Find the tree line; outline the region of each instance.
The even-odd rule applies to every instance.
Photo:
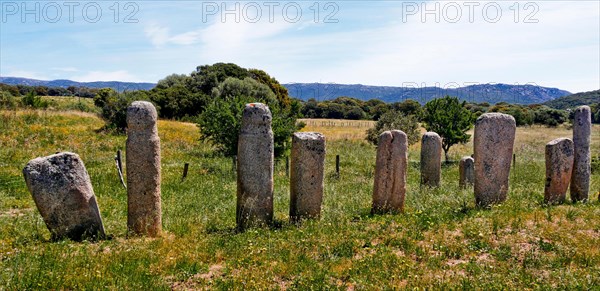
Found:
[[[373,99],[366,101],[345,96],[334,99],[323,101],[318,101],[312,98],[302,104],[301,112],[305,118],[345,119],[356,120],[379,120],[385,113],[390,111],[403,113],[407,115],[413,115],[418,121],[422,121],[424,108],[419,102],[409,99],[401,102],[387,103],[377,99]],[[498,112],[512,115],[516,121],[518,126],[525,126],[537,124],[554,127],[569,121],[573,118],[571,109],[556,109],[540,104],[524,105],[502,102],[492,105],[488,103],[471,103],[465,102],[464,107],[477,117],[483,113],[492,112]],[[592,118],[594,123],[600,123],[600,102],[590,105],[593,113]]]
[[[466,142],[471,138],[466,132],[471,129],[476,118],[485,112],[499,112],[512,115],[518,126],[536,125],[557,126],[569,121],[571,111],[555,109],[540,104],[528,105],[511,104],[503,102],[497,104],[460,102],[458,98],[449,96],[432,100],[423,105],[413,99],[389,104],[377,99],[365,101],[351,97],[343,96],[332,100],[320,101],[313,99],[304,102],[290,97],[286,88],[264,71],[257,69],[247,69],[231,63],[217,63],[212,65],[199,66],[191,74],[172,74],[159,81],[153,89],[121,92],[109,88],[95,89],[82,87],[56,88],[41,86],[10,85],[0,84],[0,108],[14,108],[18,106],[38,108],[44,108],[49,106],[40,96],[76,96],[92,98],[106,124],[104,129],[120,133],[126,132],[126,108],[134,100],[145,100],[154,103],[161,118],[196,122],[201,130],[201,139],[212,143],[217,151],[227,156],[234,156],[237,152],[237,141],[242,111],[246,103],[261,102],[269,105],[273,116],[272,124],[275,142],[275,155],[279,157],[287,154],[291,144],[289,140],[293,132],[305,126],[297,121],[298,117],[313,118],[371,120],[377,121],[376,126],[368,130],[366,139],[375,145],[380,132],[398,128],[406,133],[411,144],[420,140],[420,125],[431,131],[437,132],[443,139],[443,148],[446,154],[452,145]],[[593,122],[600,123],[600,102],[592,105]],[[22,96],[18,103],[14,96]]]

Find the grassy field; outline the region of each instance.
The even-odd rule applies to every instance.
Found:
[[[600,287],[600,206],[597,196],[600,189],[600,173],[592,176],[592,202],[585,204],[571,204],[549,207],[543,206],[544,168],[544,144],[557,137],[571,137],[571,132],[565,128],[552,129],[537,127],[518,129],[515,149],[517,164],[511,176],[511,187],[508,201],[489,210],[475,209],[472,190],[459,190],[457,165],[443,166],[443,186],[438,189],[419,189],[419,144],[410,147],[406,214],[370,216],[370,208],[376,148],[363,141],[365,127],[312,123],[305,129],[324,132],[328,138],[324,202],[321,221],[308,221],[298,227],[288,223],[289,188],[283,162],[276,165],[274,206],[277,226],[270,229],[254,229],[241,233],[235,233],[235,178],[230,160],[212,154],[210,146],[198,142],[199,132],[194,124],[159,121],[162,150],[162,191],[164,236],[156,239],[126,237],[126,192],[120,184],[113,160],[116,150],[125,148],[125,137],[98,132],[104,123],[92,113],[39,111],[0,111],[0,289],[144,289],[378,289],[428,287],[438,289],[454,288],[477,289],[538,289],[561,288],[592,289]],[[109,239],[97,242],[49,241],[50,236],[26,188],[21,171],[29,159],[52,154],[58,151],[73,151],[81,156],[90,174]],[[471,154],[472,143],[451,148],[452,159]],[[593,128],[593,154],[600,153],[600,127]],[[341,178],[334,176],[335,155],[341,155]],[[181,183],[181,173],[185,162],[191,163],[188,179]]]

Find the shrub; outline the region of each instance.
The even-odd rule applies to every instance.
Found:
[[[401,130],[407,134],[409,145],[416,143],[420,137],[420,129],[417,118],[413,115],[406,115],[403,113],[397,111],[391,110],[382,115],[373,128],[367,130],[366,140],[375,145],[377,145],[379,135],[385,131],[392,130]]]
[[[32,90],[27,93],[21,100],[22,105],[26,107],[37,108],[47,108],[49,104],[48,105],[48,101],[42,100],[41,96],[37,96],[36,92]]]
[[[594,156],[596,157],[592,157],[591,162],[591,170],[592,174],[595,174],[600,172],[600,156]]]
[[[9,92],[5,91],[0,91],[0,108],[5,109],[13,109],[16,107],[17,103],[14,96]]]
[[[272,128],[274,136],[274,149],[276,158],[284,155],[291,145],[288,141],[294,131],[301,129],[302,125],[296,125],[296,119],[300,112],[300,106],[298,102],[292,101],[289,107],[281,106],[276,96],[267,85],[258,82],[250,78],[242,80],[233,77],[225,80],[213,92],[213,100],[199,117],[197,121],[201,132],[201,139],[212,143],[218,151],[226,156],[233,156],[237,154],[238,137],[241,126],[241,119],[246,103],[262,102],[268,105],[272,114]]]
[[[106,123],[103,129],[108,130],[113,130],[120,133],[124,133],[127,126],[126,120],[127,108],[132,101],[143,100],[148,100],[147,92],[141,91],[126,92],[119,94],[111,88],[104,88],[99,90],[94,99],[94,104],[101,109],[101,113],[100,114]]]
[[[553,127],[560,125],[568,120],[568,115],[566,111],[555,109],[550,108],[546,106],[541,106],[534,111],[534,123],[539,124],[545,125]]]

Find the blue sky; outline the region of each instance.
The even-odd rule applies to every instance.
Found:
[[[262,1],[246,2],[224,1],[16,1],[0,0],[0,75],[46,79],[70,79],[80,81],[114,80],[155,82],[172,73],[190,73],[196,66],[218,62],[232,62],[245,67],[263,69],[283,83],[294,82],[311,82],[400,86],[432,86],[453,87],[481,83],[532,84],[564,89],[573,92],[600,89],[600,1],[425,1]]]

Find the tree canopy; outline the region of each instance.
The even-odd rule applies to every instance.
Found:
[[[457,97],[446,96],[446,97],[432,100],[426,103],[425,107],[423,120],[426,130],[435,132],[442,137],[442,147],[445,153],[446,162],[448,159],[448,152],[451,146],[460,143],[465,143],[469,141],[470,137],[466,132],[473,127],[473,123],[475,119],[473,114],[469,110],[465,108],[466,102],[464,101],[461,103]]]

